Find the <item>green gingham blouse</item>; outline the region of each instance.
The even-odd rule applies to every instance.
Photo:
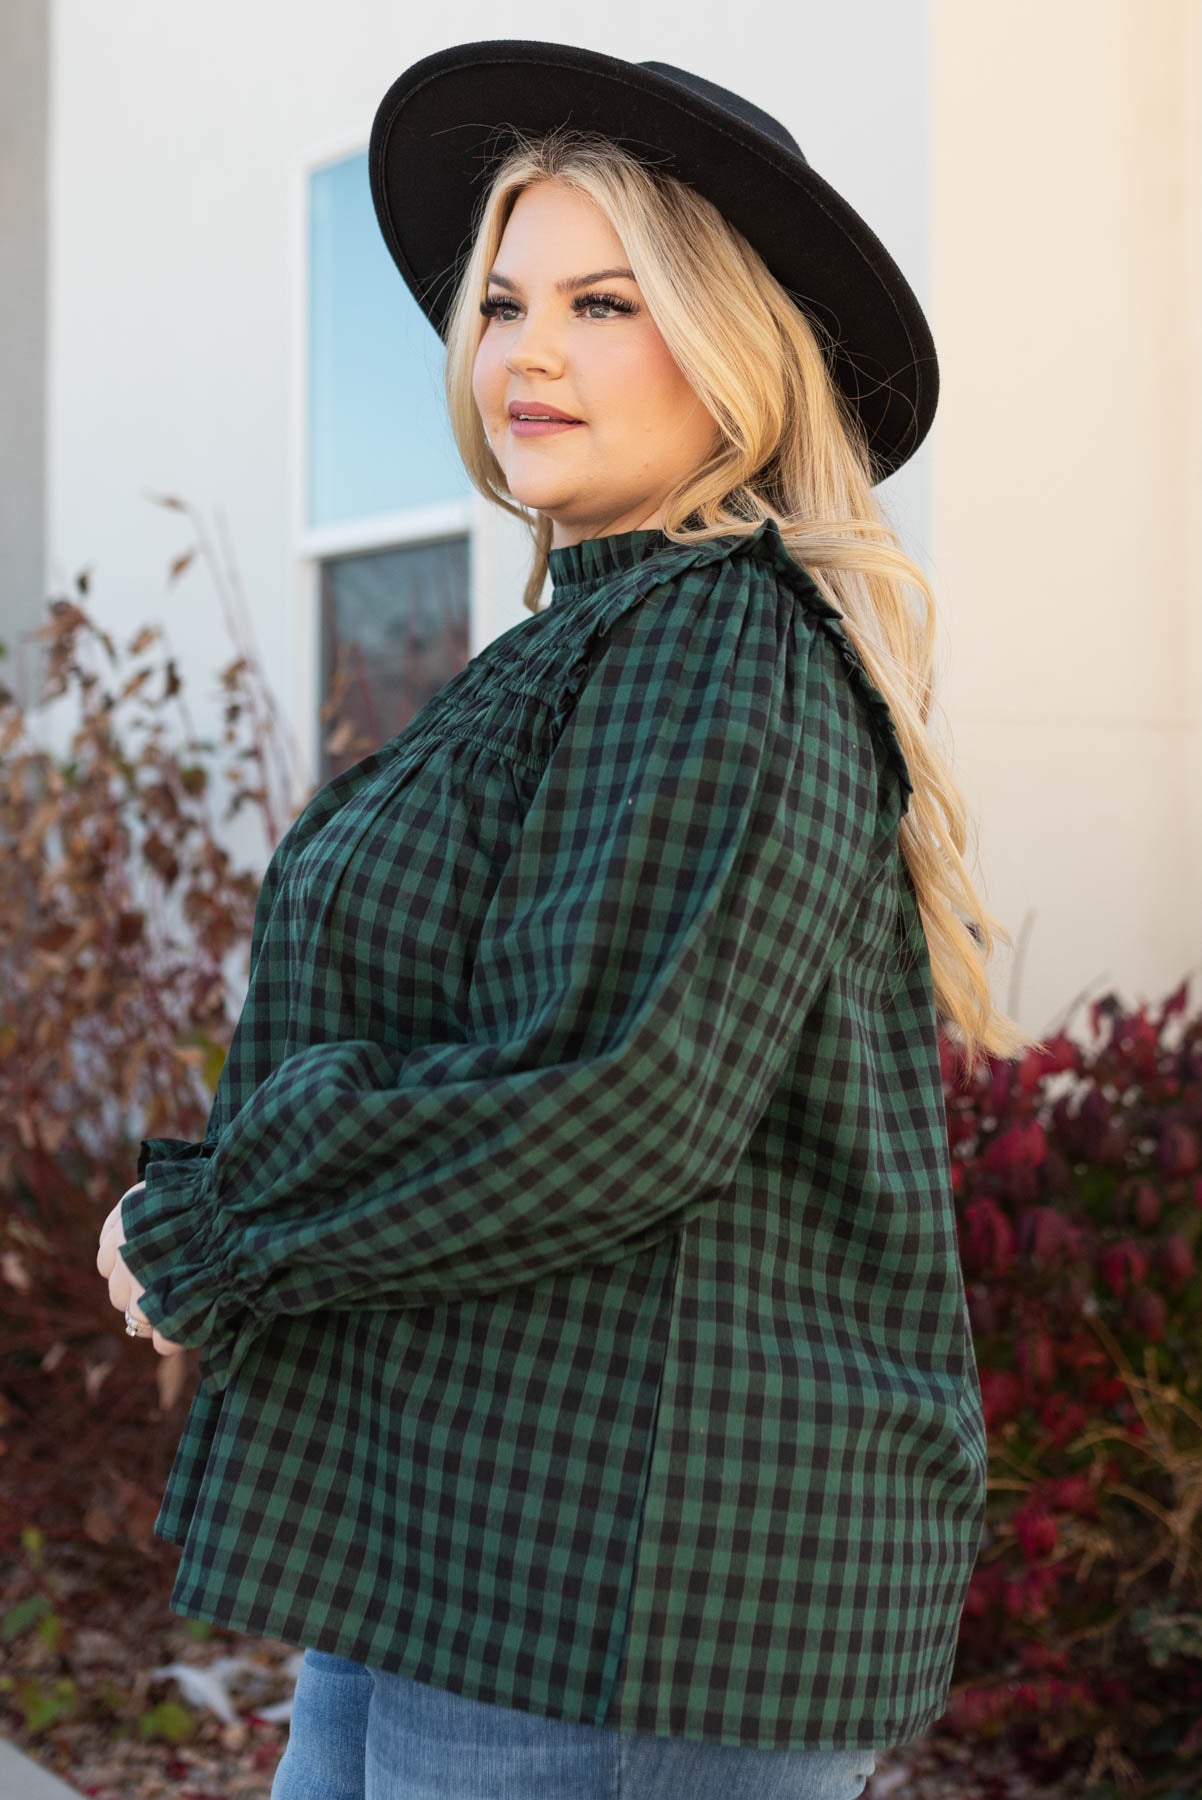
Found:
[[[254,919],[250,984],[201,1142],[144,1139],[124,1213],[127,1259],[154,1325],[200,1352],[200,1376],[155,1529],[182,1549],[171,1605],[180,1614],[352,1658],[474,1698],[572,1722],[755,1748],[885,1748],[919,1735],[945,1711],[962,1605],[983,1529],[987,1446],[957,1242],[929,957],[897,831],[913,789],[887,708],[839,621],[771,523],[687,548],[652,530],[618,533],[551,552],[552,604],[493,639],[392,740],[322,786],[271,856]]]

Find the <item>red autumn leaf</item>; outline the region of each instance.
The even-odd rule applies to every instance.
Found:
[[[1098,1510],[1098,1488],[1088,1475],[1070,1475],[1051,1480],[1044,1490],[1049,1504],[1057,1510],[1071,1512],[1085,1518],[1097,1517]]]
[[[1034,1561],[1052,1553],[1058,1541],[1058,1527],[1052,1515],[1040,1507],[1024,1507],[1016,1514],[1013,1522],[1016,1535],[1024,1556],[1029,1561]]]
[[[1036,1168],[1042,1164],[1046,1153],[1047,1141],[1043,1126],[1036,1119],[1020,1125],[1013,1126],[1003,1132],[989,1144],[982,1159],[984,1167],[991,1171],[1005,1171],[1015,1167]]]
[[[1172,1292],[1177,1293],[1186,1285],[1196,1272],[1196,1260],[1193,1248],[1180,1232],[1173,1232],[1165,1239],[1160,1248],[1160,1268]]]
[[[1004,1275],[1009,1268],[1014,1256],[1015,1242],[1013,1228],[993,1198],[985,1197],[968,1205],[965,1211],[968,1238],[966,1256],[973,1269],[989,1275]]]
[[[1156,1163],[1161,1172],[1169,1177],[1190,1173],[1199,1167],[1199,1143],[1197,1134],[1187,1125],[1175,1119],[1166,1123],[1161,1131],[1156,1152]]]
[[[1029,1389],[1039,1389],[1049,1386],[1055,1376],[1055,1347],[1049,1335],[1038,1327],[1027,1330],[1020,1339],[1017,1352],[1017,1358],[1023,1378]]]
[[[1162,1205],[1160,1194],[1151,1183],[1145,1182],[1140,1184],[1137,1190],[1132,1210],[1136,1221],[1141,1227],[1150,1228],[1159,1221]]]
[[[1148,1257],[1142,1247],[1131,1240],[1124,1241],[1105,1250],[1098,1263],[1100,1274],[1117,1297],[1122,1298],[1127,1290],[1128,1284],[1137,1285],[1145,1279],[1148,1272]]]
[[[1166,1310],[1163,1296],[1148,1287],[1140,1287],[1133,1292],[1128,1302],[1126,1311],[1134,1328],[1150,1342],[1161,1342],[1165,1336]]]
[[[992,1433],[997,1426],[1014,1416],[1021,1408],[1024,1396],[1021,1382],[1012,1371],[983,1368],[979,1371],[982,1396],[982,1407],[987,1428]]]
[[[1031,1253],[1036,1268],[1054,1268],[1075,1255],[1077,1250],[1078,1233],[1070,1221],[1054,1206],[1042,1206],[1034,1209],[1034,1227],[1031,1237]]]

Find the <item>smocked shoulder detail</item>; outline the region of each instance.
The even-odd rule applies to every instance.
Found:
[[[538,764],[573,708],[596,660],[599,643],[625,614],[665,583],[674,583],[688,571],[743,557],[769,564],[836,647],[851,683],[860,695],[900,784],[903,813],[914,786],[888,701],[872,679],[844,625],[842,613],[827,600],[802,564],[789,553],[776,520],[767,519],[748,533],[730,534],[684,546],[651,531],[621,534],[556,550],[558,576],[553,603],[492,641],[428,703],[404,737],[406,744],[452,725],[460,732],[487,728],[490,742],[509,745],[517,759]],[[532,698],[544,703],[538,716],[522,706]],[[566,581],[568,573],[590,575],[591,579]]]

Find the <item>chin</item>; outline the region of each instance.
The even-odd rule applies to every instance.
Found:
[[[543,488],[537,483],[510,478],[507,473],[506,481],[509,492],[513,499],[522,505],[535,510],[544,511],[557,508],[564,503],[563,497],[554,491]]]

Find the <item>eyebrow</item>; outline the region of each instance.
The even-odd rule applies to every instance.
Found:
[[[555,283],[556,292],[565,293],[604,279],[620,277],[635,281],[632,271],[627,268],[611,268],[572,278],[566,278]],[[486,279],[509,291],[519,291],[519,285],[500,273],[493,270]]]

